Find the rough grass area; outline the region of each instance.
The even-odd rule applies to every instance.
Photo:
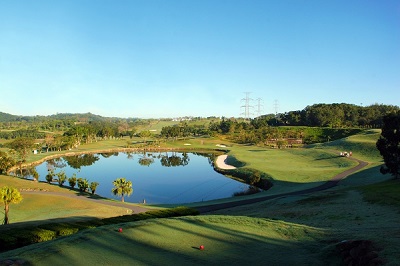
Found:
[[[255,218],[228,216],[204,216],[200,217],[185,217],[165,219],[150,220],[105,226],[85,231],[66,238],[39,244],[0,254],[1,260],[10,259],[24,261],[33,265],[180,265],[320,265],[325,262],[321,257],[321,252],[319,240],[326,233],[312,227],[279,221]],[[204,250],[199,249],[200,245],[204,245]],[[120,227],[123,231],[119,232]]]
[[[398,251],[398,243],[400,243],[400,229],[398,225],[400,218],[399,204],[400,200],[400,185],[398,180],[391,180],[386,182],[349,189],[350,188],[331,190],[309,195],[285,197],[260,203],[212,212],[213,214],[226,215],[238,215],[251,217],[276,219],[312,227],[329,232],[325,241],[326,245],[320,245],[327,252],[326,256],[333,258],[338,255],[335,251],[335,244],[345,240],[360,239],[372,241],[379,250],[379,257],[386,261],[388,265],[398,265],[400,258]],[[326,265],[338,265],[333,262]]]
[[[391,206],[400,210],[400,179],[393,179],[381,183],[365,186],[360,188],[363,194],[365,200],[371,203],[375,203],[385,205]]]

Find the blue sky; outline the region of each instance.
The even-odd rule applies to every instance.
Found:
[[[20,115],[48,115],[67,112],[72,113],[89,112],[105,116],[152,118],[186,116],[214,116],[239,117],[243,111],[245,92],[250,92],[251,104],[257,105],[256,99],[262,99],[263,113],[275,113],[275,104],[278,112],[299,110],[316,103],[350,103],[364,106],[376,103],[400,105],[400,1],[378,0],[347,1],[303,0],[167,0],[78,0],[34,0],[0,0],[0,111]]]

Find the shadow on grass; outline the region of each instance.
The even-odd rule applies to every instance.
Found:
[[[3,257],[11,258],[16,257],[23,259],[30,263],[50,264],[79,265],[77,264],[94,265],[100,261],[104,264],[123,265],[228,265],[323,265],[320,256],[320,244],[312,236],[303,238],[301,234],[297,235],[299,228],[303,232],[303,227],[295,228],[280,228],[288,225],[277,221],[265,221],[246,218],[233,218],[233,226],[228,217],[218,218],[209,217],[203,218],[190,217],[177,220],[155,220],[130,224],[122,224],[123,232],[119,232],[116,228],[110,226],[84,231],[61,241],[57,240],[28,247],[21,251],[17,250],[6,253]],[[200,249],[200,245],[204,245],[204,249]]]
[[[205,213],[222,209],[230,208],[239,206],[244,205],[256,203],[277,198],[281,197],[301,195],[308,194],[329,189],[337,186],[339,182],[348,177],[359,171],[368,165],[368,163],[353,158],[349,158],[358,162],[358,165],[338,174],[330,179],[332,180],[324,182],[313,182],[307,183],[308,188],[290,192],[271,195],[261,196],[248,198],[240,200],[233,201],[221,203],[212,204],[205,206],[199,206],[195,208],[201,213]],[[300,187],[305,185],[302,183],[291,182],[283,181],[279,181],[279,186],[284,187]],[[276,185],[276,180],[274,185]]]

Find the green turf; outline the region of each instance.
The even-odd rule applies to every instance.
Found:
[[[88,230],[66,238],[39,244],[0,254],[0,258],[10,258],[17,257],[35,265],[152,265],[216,265],[221,264],[246,265],[316,265],[324,263],[320,256],[319,240],[326,233],[312,227],[279,221],[255,218],[227,216],[203,216],[201,217],[188,217],[150,220],[102,227]],[[199,250],[199,245],[204,245],[204,250]],[[118,228],[123,228],[123,233],[118,232]]]
[[[321,144],[310,145],[310,147],[323,148],[329,148],[334,149],[337,153],[346,151],[348,152],[352,152],[354,157],[372,163],[381,163],[382,159],[376,147],[376,143],[380,135],[380,130],[367,130],[358,134],[334,141]]]

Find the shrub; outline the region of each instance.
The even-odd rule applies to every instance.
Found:
[[[32,231],[31,232],[31,242],[35,243],[40,242],[48,241],[56,238],[57,234],[57,233],[53,231],[40,228],[37,228]]]
[[[225,175],[231,176],[240,180],[246,183],[257,187],[264,190],[267,190],[272,187],[271,177],[268,175],[257,170],[252,169],[248,168],[240,168],[232,169],[226,170],[228,169],[223,169],[215,168],[215,172],[216,171]]]

